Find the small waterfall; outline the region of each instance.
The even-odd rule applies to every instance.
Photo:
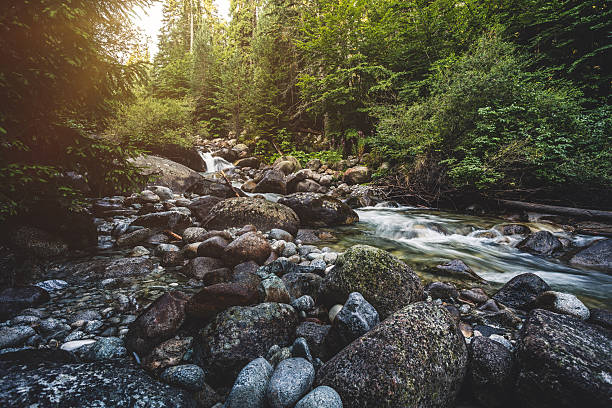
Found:
[[[207,152],[199,151],[199,153],[203,160],[206,162],[207,172],[212,173],[217,172],[235,167],[231,163],[224,159],[220,157],[214,157],[211,153]]]

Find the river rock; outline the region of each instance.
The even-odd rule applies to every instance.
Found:
[[[524,407],[608,407],[612,398],[612,387],[610,379],[612,374],[612,333],[596,326],[589,325],[577,318],[535,308],[530,314],[524,324],[518,346],[519,374],[515,390]]]
[[[234,265],[248,261],[253,261],[259,264],[263,264],[270,255],[271,251],[271,247],[268,241],[259,234],[255,232],[249,232],[240,236],[229,244],[224,250],[226,262],[229,264]]]
[[[353,224],[359,220],[357,213],[345,204],[334,198],[322,194],[314,193],[296,193],[280,198],[278,202],[293,209],[300,219],[302,225],[306,225],[318,227],[345,225]]]
[[[233,277],[232,281],[235,282],[241,283],[249,287],[256,289],[259,285],[261,279],[256,273],[260,267],[258,264],[252,261],[247,261],[249,262],[244,262],[235,266],[233,270]]]
[[[296,336],[305,339],[309,348],[314,356],[317,357],[322,355],[326,337],[331,329],[331,325],[324,325],[308,321],[304,321],[296,328]]]
[[[277,158],[273,164],[273,168],[279,171],[281,171],[284,175],[293,173],[302,169],[302,166],[296,158],[292,156],[282,156]]]
[[[272,169],[265,172],[263,177],[257,184],[254,189],[253,193],[269,193],[286,194],[286,185],[283,172],[276,170]]]
[[[324,282],[324,290],[327,301],[331,304],[346,301],[350,292],[359,292],[377,311],[383,319],[392,313],[413,302],[423,299],[423,288],[419,278],[408,265],[384,250],[364,245],[355,245],[348,250],[338,260],[335,267],[326,275]]]
[[[538,231],[538,232],[531,234],[517,245],[523,251],[538,255],[551,255],[562,248],[562,244],[557,237],[548,231]]]
[[[0,291],[0,322],[7,320],[17,315],[22,310],[31,307],[35,307],[49,301],[50,299],[49,293],[45,290],[37,286],[22,286],[20,287],[16,287],[6,288]]]
[[[27,226],[19,226],[7,232],[12,245],[16,251],[32,257],[43,258],[52,258],[60,256],[64,254],[68,251],[68,244],[58,236],[38,228]]]
[[[307,312],[311,310],[315,307],[315,302],[311,296],[307,295],[300,296],[302,297],[297,298],[291,302],[291,304],[296,310],[301,311]]]
[[[500,228],[502,235],[526,235],[531,233],[531,229],[527,226],[520,224],[505,224],[507,225],[502,225]]]
[[[588,323],[597,325],[603,327],[607,329],[612,330],[612,311],[596,308],[592,308],[590,311],[590,316],[588,320]]]
[[[284,241],[289,242],[293,241],[293,236],[289,233],[288,232],[281,229],[278,229],[274,228],[276,229],[271,229],[269,233],[269,236],[271,239],[280,240]]]
[[[133,221],[131,225],[153,228],[167,229],[177,231],[182,231],[191,224],[189,215],[182,212],[172,210],[170,211],[166,211],[142,215]]]
[[[187,313],[203,322],[206,322],[219,313],[233,306],[247,306],[258,302],[259,296],[257,289],[241,283],[223,283],[211,285],[204,288],[199,292],[191,297],[186,306]]]
[[[182,360],[185,354],[191,346],[192,342],[192,338],[180,339],[172,338],[157,345],[151,353],[150,353],[142,359],[142,366],[149,371],[153,371],[166,368],[166,367],[178,365]]]
[[[122,339],[115,337],[102,337],[91,345],[84,354],[84,358],[88,361],[93,361],[113,359],[127,356],[127,351]]]
[[[526,273],[514,277],[509,281],[496,293],[491,297],[496,301],[505,305],[516,309],[529,310],[535,306],[536,298],[542,293],[550,290],[550,286],[543,280],[533,273]]]
[[[28,326],[14,326],[10,327],[0,327],[0,349],[19,346],[24,344],[26,340],[35,335],[36,333],[34,329]]]
[[[289,408],[294,406],[297,401],[309,391],[314,381],[315,373],[314,367],[307,359],[299,358],[289,358],[279,363],[274,372],[268,384],[266,392],[266,400],[270,408]]]
[[[366,182],[370,181],[371,172],[367,167],[363,166],[356,166],[358,167],[353,167],[346,170],[343,177],[343,181],[349,185],[366,183]]]
[[[186,364],[166,368],[160,375],[161,380],[173,386],[187,389],[193,391],[197,391],[203,388],[205,383],[205,373],[199,366],[192,364]]]
[[[224,256],[224,252],[225,248],[229,245],[229,241],[223,237],[219,236],[213,236],[200,243],[198,247],[198,257],[204,257],[221,258]]]
[[[437,265],[432,271],[434,273],[439,275],[456,277],[462,279],[466,279],[480,281],[484,280],[474,272],[472,270],[469,266],[459,259],[456,259],[441,265]]]
[[[175,162],[158,156],[144,155],[132,160],[133,164],[141,168],[144,175],[151,175],[155,177],[158,185],[169,187],[172,191],[179,192],[185,192],[202,178],[200,174],[184,165]]]
[[[586,248],[581,250],[572,257],[569,262],[574,265],[601,269],[609,272],[612,271],[612,239],[607,239],[601,240],[595,242]]]
[[[315,302],[319,299],[321,288],[323,284],[323,277],[313,273],[291,272],[283,275],[282,280],[292,299],[296,299],[301,297],[307,295],[313,298]]]
[[[372,305],[367,302],[360,293],[354,292],[349,295],[348,299],[334,320],[334,328],[337,332],[345,345],[366,333],[379,323],[379,317],[377,312]]]
[[[157,298],[134,322],[130,324],[126,339],[126,343],[128,348],[142,356],[146,355],[157,345],[173,336],[185,320],[185,306],[190,298],[183,293],[178,291],[170,291]]]
[[[154,408],[172,407],[197,408],[196,402],[188,393],[160,383],[152,378],[138,366],[121,360],[80,364],[48,365],[15,366],[7,367],[3,372],[3,378],[0,382],[0,406],[11,407],[29,407],[33,406],[48,407],[119,407],[138,406]]]
[[[265,396],[267,385],[273,372],[273,368],[264,358],[260,357],[252,361],[248,364],[240,371],[225,403],[225,408],[264,408],[265,404]]]
[[[536,300],[536,306],[537,308],[549,310],[557,313],[569,315],[577,317],[583,320],[587,320],[590,314],[588,308],[574,295],[567,293],[552,291],[546,291],[539,295]]]
[[[147,257],[131,257],[127,258],[103,259],[81,262],[67,266],[65,270],[66,275],[83,280],[98,280],[108,278],[120,278],[132,276],[143,276],[151,272],[154,268],[154,264],[152,260]]]
[[[320,368],[317,378],[317,385],[326,385],[336,390],[341,397],[345,407],[452,407],[466,372],[468,354],[464,339],[453,318],[446,309],[433,303],[417,302],[398,311],[364,335],[346,347]]]
[[[326,386],[321,386],[316,388],[309,393],[296,404],[294,408],[343,408],[342,400],[335,390]]]
[[[201,280],[205,280],[205,277],[213,271],[217,270],[224,267],[224,262],[219,259],[215,258],[207,257],[197,257],[190,260],[184,268],[180,271],[187,276],[192,277]],[[220,281],[215,283],[221,283]],[[207,281],[210,279],[206,279]]]
[[[196,219],[201,222],[204,221],[209,214],[211,209],[217,204],[222,201],[222,198],[217,197],[210,195],[202,196],[194,199],[188,207]]]
[[[204,228],[198,227],[188,227],[183,231],[182,235],[182,239],[184,244],[189,244],[197,242],[202,242],[204,239],[204,235],[208,232]]]
[[[210,375],[211,385],[231,384],[241,368],[254,359],[265,354],[273,345],[288,346],[293,342],[295,331],[298,321],[296,312],[290,305],[275,303],[263,303],[255,306],[245,307],[239,306],[231,308],[217,315],[207,327],[203,329],[196,339],[195,348],[199,364],[207,370]]]
[[[513,401],[513,388],[516,375],[514,359],[512,354],[506,347],[499,343],[486,337],[479,336],[472,339],[469,347],[471,357],[467,377],[473,396],[482,406],[494,408],[508,406],[508,401]]]
[[[259,287],[260,299],[265,302],[290,303],[290,295],[282,280],[278,276],[261,271],[257,273],[261,280]]]
[[[189,188],[188,192],[203,196],[212,196],[222,198],[226,198],[235,197],[237,193],[242,196],[246,195],[242,191],[229,185],[224,179],[217,179],[211,176],[203,177],[196,183]]]
[[[292,234],[296,234],[299,224],[299,219],[295,212],[286,206],[261,199],[248,197],[223,200],[212,208],[206,224],[206,228],[215,228],[222,229],[234,227],[241,227],[248,224],[252,224],[259,230],[268,231],[274,228],[282,229]]]
[[[260,160],[258,158],[254,157],[245,157],[247,158],[242,158],[238,160],[234,163],[236,167],[243,167],[258,168],[260,164]]]
[[[427,285],[425,289],[433,299],[442,299],[447,300],[456,299],[460,296],[458,292],[454,285],[446,282],[438,282],[433,282]]]

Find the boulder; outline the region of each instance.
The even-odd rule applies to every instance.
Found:
[[[202,177],[200,180],[189,188],[188,192],[203,196],[212,196],[222,198],[226,198],[235,197],[237,193],[242,196],[246,195],[238,189],[234,188],[223,179],[217,179],[213,177]]]
[[[263,408],[265,405],[265,398],[267,386],[273,371],[273,369],[266,359],[259,357],[248,364],[241,370],[237,377],[225,403],[225,408]]]
[[[191,223],[190,216],[182,212],[176,211],[166,211],[162,212],[146,214],[139,217],[130,224],[132,225],[153,228],[166,229],[170,230],[181,231],[188,227]]]
[[[209,214],[211,209],[223,199],[210,195],[206,195],[194,199],[188,207],[196,219],[201,222],[206,219]]]
[[[538,255],[551,255],[563,247],[561,242],[551,233],[547,231],[538,231],[538,232],[531,234],[517,245],[523,251]]]
[[[143,356],[151,352],[155,346],[172,337],[183,323],[185,319],[185,306],[190,297],[179,291],[170,291],[157,298],[135,321],[130,324],[126,339],[127,348]]]
[[[611,374],[612,370],[612,332],[599,327],[587,324],[577,318],[535,308],[529,315],[523,326],[517,352],[519,368],[519,373],[515,388],[515,392],[525,407],[574,407],[578,406],[599,407],[609,407],[612,396]]]
[[[512,354],[506,347],[499,343],[486,337],[480,336],[473,338],[469,346],[470,352],[470,360],[467,379],[473,396],[482,406],[494,408],[509,406],[508,402],[513,400],[513,388],[516,375],[514,358]]]
[[[325,386],[321,386],[316,388],[309,393],[296,404],[294,408],[343,408],[342,400],[336,391],[329,387]]]
[[[607,329],[612,330],[612,311],[603,309],[595,308],[589,309],[590,315],[588,323],[597,325],[603,327]]]
[[[213,284],[210,279],[219,274],[214,271],[224,268],[224,263],[220,259],[207,257],[197,257],[190,260],[184,268],[180,271],[188,277],[193,277],[199,280],[205,281],[207,285]],[[217,284],[222,282],[213,282]]]
[[[229,245],[229,241],[224,238],[220,236],[215,235],[207,239],[200,243],[198,247],[197,252],[198,257],[203,257],[220,258],[224,257],[225,248]]]
[[[279,203],[285,205],[294,210],[300,219],[302,225],[306,225],[318,227],[345,225],[353,224],[359,220],[357,213],[345,204],[334,198],[322,194],[314,193],[295,193],[279,199]]]
[[[249,232],[240,236],[229,244],[224,251],[226,262],[231,265],[235,265],[249,261],[253,261],[259,264],[263,264],[270,255],[271,249],[269,242],[259,234],[255,232]]]
[[[117,238],[116,243],[118,247],[133,247],[145,241],[153,235],[153,231],[148,228],[142,228],[131,232],[123,234]]]
[[[160,379],[166,383],[174,386],[187,389],[193,391],[199,391],[205,386],[205,373],[199,366],[192,364],[185,364],[166,368],[160,375]]]
[[[331,325],[324,325],[309,321],[304,321],[296,328],[296,337],[300,337],[305,339],[312,354],[316,357],[321,356],[324,352],[325,341],[331,328]]]
[[[529,310],[535,306],[535,302],[538,296],[542,293],[550,290],[550,286],[543,280],[533,273],[526,273],[514,277],[509,281],[498,291],[491,297],[496,301],[505,305],[516,309]]]
[[[295,157],[291,156],[282,156],[277,158],[273,164],[273,169],[280,171],[285,175],[296,172],[302,168],[299,162]]]
[[[296,185],[295,192],[302,192],[321,193],[327,190],[323,188],[322,187],[322,186],[315,181],[310,179],[306,179],[306,180],[301,181]]]
[[[30,337],[36,335],[36,331],[32,327],[28,326],[15,326],[9,327],[5,326],[0,328],[0,350],[5,348],[16,347],[22,346]]]
[[[574,295],[567,293],[552,291],[547,291],[540,294],[537,298],[535,302],[537,308],[549,310],[558,313],[574,316],[582,320],[587,320],[590,315],[589,309]]]
[[[98,280],[108,278],[119,278],[133,276],[143,276],[153,271],[154,267],[153,261],[147,257],[132,257],[130,258],[100,259],[96,260],[81,262],[67,266],[64,271],[66,275],[75,278],[86,281],[91,280]]]
[[[249,180],[242,184],[241,189],[246,192],[248,193],[252,193],[254,192],[257,185],[257,183],[253,180]]]
[[[296,311],[290,305],[275,303],[264,303],[254,306],[238,306],[230,308],[216,316],[199,334],[196,338],[194,351],[199,364],[208,371],[211,385],[227,385],[231,384],[241,369],[249,362],[256,358],[265,354],[273,345],[286,346],[290,345],[293,341],[298,320]]]
[[[572,257],[569,262],[574,265],[592,268],[595,268],[610,272],[612,271],[612,239],[606,239],[604,240],[599,240],[590,245],[586,248],[581,250]]]
[[[185,354],[191,346],[192,342],[191,338],[181,339],[172,338],[157,345],[147,356],[142,359],[142,366],[146,369],[150,371],[165,369],[166,367],[178,365],[182,360]]]
[[[3,289],[0,293],[0,322],[7,320],[17,315],[21,310],[32,307],[35,307],[49,301],[50,299],[49,293],[45,290],[37,286],[23,286],[21,287],[14,287]]]
[[[425,287],[425,291],[434,299],[440,299],[449,300],[456,299],[460,296],[458,292],[454,285],[449,283],[436,281],[429,284]]]
[[[172,191],[181,193],[186,191],[200,180],[203,179],[201,175],[188,167],[168,159],[156,156],[144,155],[132,160],[133,164],[141,168],[141,174],[154,176],[156,184],[170,188]]]
[[[351,292],[359,292],[378,312],[383,319],[410,303],[423,299],[423,288],[420,280],[408,265],[384,250],[364,245],[355,245],[345,252],[343,256],[339,258],[335,266],[325,277],[323,290],[328,304],[344,303]]]
[[[246,157],[235,161],[234,165],[237,167],[243,167],[258,168],[260,164],[260,160],[258,158],[254,157]]]
[[[370,181],[371,172],[367,167],[363,166],[356,166],[346,170],[343,177],[343,181],[350,185],[357,184],[361,184]]]
[[[262,179],[258,182],[253,191],[255,193],[269,193],[286,194],[286,184],[284,178],[284,173],[278,170],[272,169],[268,171],[267,170]]]
[[[445,308],[431,303],[417,302],[398,311],[367,333],[346,347],[319,369],[316,385],[325,385],[337,390],[346,408],[363,407],[453,407],[467,368],[468,354],[464,339],[453,318]]]
[[[295,212],[288,207],[280,204],[261,199],[248,197],[243,197],[224,200],[213,207],[205,223],[205,228],[223,229],[235,227],[241,227],[248,224],[253,224],[259,230],[268,231],[274,228],[282,229],[293,235],[297,232],[299,224],[299,219]]]
[[[282,275],[282,280],[292,299],[296,299],[306,295],[312,297],[316,302],[319,298],[320,293],[323,282],[323,277],[313,273],[293,272]]]
[[[231,282],[233,283],[221,283],[208,286],[204,288],[190,299],[186,306],[187,313],[201,322],[206,322],[219,313],[233,306],[247,306],[258,302],[259,296],[257,289],[241,283]]]
[[[11,407],[31,407],[35,406],[46,407],[118,407],[139,406],[155,408],[170,407],[197,408],[196,402],[187,392],[162,384],[151,377],[137,365],[123,360],[74,364],[17,365],[10,367],[0,367],[3,377],[0,383],[0,406]]]
[[[204,235],[208,232],[204,228],[198,227],[188,227],[183,231],[182,236],[182,240],[184,244],[189,244],[198,242],[202,242],[204,239]]]
[[[303,358],[289,358],[280,362],[273,373],[268,384],[266,392],[266,400],[270,408],[291,408],[310,390],[314,381],[315,373],[313,365],[307,360]]]
[[[315,174],[312,170],[308,169],[303,169],[291,174],[289,174],[286,178],[287,193],[293,193],[297,192],[297,185],[301,182],[313,178]]]

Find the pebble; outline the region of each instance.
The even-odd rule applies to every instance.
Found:
[[[131,257],[138,257],[145,256],[150,254],[150,251],[146,248],[143,246],[137,246],[133,248],[130,254]]]
[[[11,318],[10,324],[11,326],[22,325],[33,325],[39,322],[40,318],[36,316],[24,315],[20,316],[17,316],[12,319]]]
[[[247,408],[264,407],[265,401],[266,388],[273,371],[272,365],[265,359],[260,357],[252,361],[243,368],[238,375],[225,403],[225,408]]]
[[[366,333],[379,323],[379,315],[373,306],[365,300],[361,294],[357,292],[352,292],[349,296],[344,306],[335,317],[334,322],[335,328],[342,339],[347,344]]]
[[[266,400],[270,408],[284,408],[293,407],[310,389],[314,381],[315,373],[314,367],[310,362],[303,358],[290,358],[279,363],[271,378],[266,390]]]
[[[296,255],[298,250],[296,244],[291,242],[287,242],[283,251],[281,255],[284,257],[290,258]]]
[[[326,386],[319,386],[309,393],[296,404],[294,408],[343,408],[342,400],[338,393],[333,388]]]
[[[202,368],[193,364],[186,364],[177,366],[169,367],[164,370],[160,376],[163,381],[171,385],[187,389],[193,391],[197,391],[203,388],[205,383],[205,374]]]

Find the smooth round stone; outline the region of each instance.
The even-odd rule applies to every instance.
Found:
[[[289,258],[295,255],[297,255],[297,246],[292,242],[287,242],[281,256]]]
[[[338,313],[342,310],[343,306],[344,305],[336,304],[330,309],[328,314],[330,322],[333,323]]]
[[[296,402],[309,391],[314,381],[315,373],[313,365],[304,358],[289,358],[279,363],[271,378],[266,391],[266,399],[270,408],[284,408],[293,407]]]
[[[166,368],[162,373],[160,377],[163,381],[171,385],[194,391],[200,390],[204,387],[205,381],[205,374],[202,368],[193,364],[189,364],[185,365],[180,365]]]
[[[326,386],[319,386],[309,393],[296,404],[294,408],[343,408],[342,400],[338,393],[333,388]]]
[[[293,236],[289,233],[288,232],[281,229],[271,229],[269,233],[269,237],[276,240],[281,240],[289,242],[293,241]]]
[[[90,346],[89,350],[85,354],[85,358],[92,361],[112,359],[127,356],[127,350],[122,339],[115,337],[107,337],[105,338],[101,338]]]
[[[34,285],[41,288],[47,291],[48,292],[52,292],[64,289],[65,288],[69,285],[66,281],[62,280],[49,280],[41,282],[40,282]]]
[[[26,342],[30,337],[35,335],[36,333],[34,329],[28,326],[14,326],[12,327],[4,327],[0,328],[0,349],[18,346]]]
[[[569,315],[577,317],[583,320],[587,320],[590,315],[589,309],[574,295],[567,293],[552,291],[546,291],[548,292],[541,293],[536,300],[537,306],[540,308],[549,310],[556,313]]]
[[[146,248],[143,246],[137,246],[133,248],[130,254],[130,256],[134,257],[138,257],[145,256],[150,254],[150,251]]]
[[[225,408],[249,408],[264,407],[266,388],[273,371],[272,366],[264,358],[260,357],[252,361],[241,370],[233,386],[225,403]]]

